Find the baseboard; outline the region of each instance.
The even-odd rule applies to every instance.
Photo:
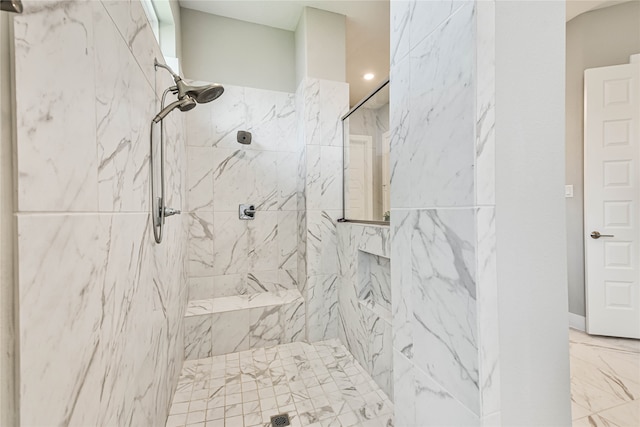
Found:
[[[579,330],[584,332],[586,329],[586,320],[585,316],[578,315],[573,313],[569,313],[569,327]]]

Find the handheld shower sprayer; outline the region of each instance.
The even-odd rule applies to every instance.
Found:
[[[170,104],[164,108],[154,117],[153,122],[157,123],[164,119],[171,111],[177,108],[184,112],[193,109],[196,105],[196,101],[189,96],[187,96],[183,99],[179,99]]]
[[[221,84],[211,84],[200,86],[194,86],[186,83],[181,76],[177,74],[167,65],[160,63],[156,59],[154,63],[155,69],[162,68],[166,70],[172,75],[175,85],[170,87],[165,90],[161,99],[161,110],[152,120],[150,132],[150,141],[151,149],[150,160],[152,212],[153,230],[155,240],[158,244],[162,242],[164,221],[166,217],[181,213],[180,211],[165,206],[164,163],[164,118],[176,108],[184,112],[195,108],[198,103],[208,103],[218,98],[225,91]],[[156,198],[154,180],[154,155],[153,132],[154,125],[160,123],[160,144],[159,148],[160,164],[160,196]],[[171,103],[165,107],[165,99],[169,92],[177,96],[177,100]]]

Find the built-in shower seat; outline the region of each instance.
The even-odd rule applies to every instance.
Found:
[[[198,359],[246,350],[273,346],[302,340],[304,336],[305,306],[303,297],[296,288],[276,291],[193,300],[188,302],[185,314],[185,360]]]

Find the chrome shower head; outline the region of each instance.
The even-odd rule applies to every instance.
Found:
[[[217,84],[212,84],[201,86],[193,86],[185,84],[183,80],[177,82],[178,94],[179,98],[181,94],[185,94],[194,98],[199,103],[208,103],[218,98],[224,91],[223,85]]]
[[[196,105],[196,101],[189,96],[184,97],[186,98],[180,99],[168,105],[163,109],[154,117],[153,122],[157,123],[164,119],[170,112],[177,108],[184,112],[193,109]]]
[[[198,103],[208,103],[218,98],[225,91],[222,85],[216,83],[200,86],[194,86],[187,83],[167,65],[160,63],[155,59],[155,66],[166,69],[172,76],[176,84],[177,85],[171,88],[172,93],[176,94],[179,99],[184,99],[185,96],[189,96],[194,99]]]

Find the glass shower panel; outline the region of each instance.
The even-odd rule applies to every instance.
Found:
[[[352,109],[343,119],[344,150],[344,216],[346,220],[384,222],[389,221],[390,213],[390,172],[389,161],[390,143],[389,120],[389,83],[387,80],[375,91]]]

